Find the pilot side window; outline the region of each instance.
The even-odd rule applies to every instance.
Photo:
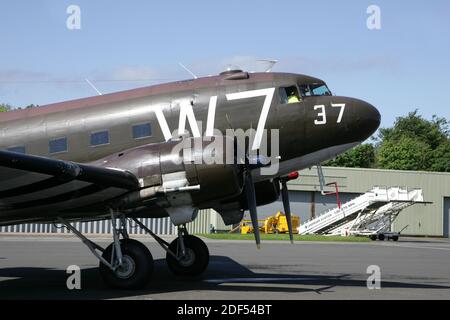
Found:
[[[52,154],[64,152],[67,152],[68,150],[67,142],[67,138],[63,137],[64,138],[60,138],[54,139],[49,141],[49,153]]]
[[[330,96],[332,95],[326,84],[322,83],[317,83],[313,84],[309,84],[299,85],[300,91],[302,97],[317,96]]]
[[[146,123],[144,124],[134,125],[132,128],[133,139],[140,139],[148,137],[151,137],[152,133],[151,127],[150,123]]]
[[[90,141],[91,146],[98,146],[102,145],[109,144],[109,132],[105,130],[106,131],[95,132],[91,134]]]
[[[288,104],[300,102],[300,98],[297,87],[295,86],[291,86],[287,87],[281,87],[279,88],[280,102],[283,104]]]
[[[327,86],[324,84],[320,84],[320,83],[318,84],[312,84],[311,83],[310,88],[312,91],[314,96],[331,96],[331,93]]]
[[[25,146],[15,146],[13,147],[8,148],[5,150],[12,152],[25,154],[26,153]]]
[[[307,97],[311,96],[311,92],[309,86],[310,85],[300,85],[299,88],[300,88],[300,92],[302,97]]]

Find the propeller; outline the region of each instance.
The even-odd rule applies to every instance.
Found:
[[[292,218],[290,206],[289,194],[288,190],[287,183],[290,180],[297,179],[299,175],[298,172],[292,172],[286,177],[280,178],[281,188],[281,193],[284,210],[284,214],[285,213],[288,226],[289,237],[292,244],[294,243],[293,231],[292,224]]]
[[[252,168],[262,167],[265,160],[264,157],[258,156],[256,158],[252,158],[247,155],[246,160],[246,165],[244,171],[244,183],[247,203],[250,214],[252,225],[254,232],[256,245],[259,250],[261,243],[257,209],[255,187],[251,173]],[[292,172],[285,177],[281,177],[279,181],[281,185],[281,192],[284,209],[287,221],[290,240],[292,244],[294,241],[292,223],[292,218],[290,206],[289,194],[287,186],[287,182],[298,178],[299,176],[298,172]],[[256,165],[249,165],[249,163],[256,163]]]
[[[290,206],[289,195],[287,186],[287,182],[284,178],[282,181],[281,179],[281,193],[284,210],[284,212],[286,216],[288,226],[289,236],[292,245],[294,241],[292,226],[291,211]]]
[[[254,187],[253,179],[251,174],[251,170],[245,170],[245,187],[246,197],[252,223],[257,248],[260,249],[260,232],[259,228],[257,211],[256,200],[255,185]]]
[[[259,250],[261,241],[260,238],[260,233],[258,220],[257,207],[255,187],[251,173],[252,169],[259,168],[265,166],[268,162],[267,158],[263,156],[259,155],[249,155],[247,154],[245,159],[246,163],[244,171],[245,187],[246,198],[254,232],[256,245]]]

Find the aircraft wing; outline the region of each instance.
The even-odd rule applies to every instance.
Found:
[[[81,212],[88,218],[90,213],[85,208],[92,208],[92,214],[105,211],[108,202],[115,198],[139,187],[138,179],[131,172],[49,158],[4,151],[0,151],[0,224],[5,221],[5,217],[8,216],[8,224],[12,222],[17,223],[25,221],[52,221],[54,217],[63,214],[70,217],[70,212],[77,218]],[[80,208],[79,214],[74,213]]]

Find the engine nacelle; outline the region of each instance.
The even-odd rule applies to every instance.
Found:
[[[219,204],[217,204],[214,208],[221,216],[223,220],[226,225],[230,225],[239,223],[242,219],[245,210],[248,210],[248,205],[244,190],[238,197],[237,197],[223,201]],[[257,182],[255,185],[255,190],[256,202],[257,206],[261,206],[272,203],[278,200],[280,193],[280,186],[279,182],[274,180],[275,181],[267,181]]]
[[[130,171],[139,179],[141,190],[129,194],[121,200],[120,206],[130,208],[136,205],[141,205],[158,195],[160,207],[175,207],[189,204],[197,208],[209,208],[211,203],[238,196],[242,193],[243,185],[243,174],[241,168],[236,162],[233,140],[225,137],[211,137],[211,141],[205,141],[201,138],[189,138],[142,146],[127,150],[100,160],[93,164]],[[185,196],[175,196],[182,194]]]

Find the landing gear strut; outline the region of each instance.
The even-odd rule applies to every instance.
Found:
[[[63,225],[81,239],[82,241],[100,261],[99,266],[100,275],[106,284],[112,288],[123,289],[138,289],[143,287],[149,282],[154,266],[152,255],[146,246],[136,240],[130,239],[126,230],[126,225],[127,221],[124,215],[116,216],[118,215],[111,211],[111,221],[113,232],[113,242],[105,249],[88,239],[65,220],[61,218],[58,219]],[[116,226],[119,221],[119,227]]]

